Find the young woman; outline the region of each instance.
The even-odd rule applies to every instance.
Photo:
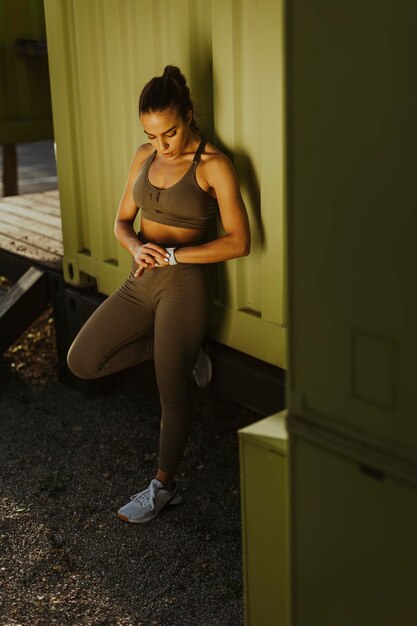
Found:
[[[191,427],[189,387],[191,374],[202,387],[211,379],[211,362],[201,348],[207,330],[211,301],[205,265],[247,255],[250,249],[250,233],[247,215],[235,171],[230,160],[214,146],[201,137],[194,118],[193,105],[185,78],[176,66],[167,66],[162,76],[153,78],[144,88],[139,98],[139,119],[150,142],[139,147],[133,155],[126,185],[118,210],[114,230],[117,241],[132,254],[133,269],[124,284],[97,309],[80,331],[68,353],[68,365],[75,374],[84,378],[98,378],[153,358],[162,407],[158,470],[147,488],[134,496],[117,514],[122,520],[134,523],[144,523],[154,518],[165,505],[179,503],[182,499],[175,480],[175,473],[184,451]],[[225,234],[212,241],[202,242],[208,226],[219,213]],[[137,235],[132,224],[141,208],[141,230]]]

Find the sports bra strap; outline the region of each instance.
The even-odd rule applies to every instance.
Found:
[[[198,163],[200,160],[201,155],[204,151],[205,146],[207,142],[206,139],[203,138],[200,143],[195,154],[193,159],[193,163]]]

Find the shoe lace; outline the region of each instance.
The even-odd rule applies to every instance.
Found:
[[[150,509],[154,511],[154,499],[159,488],[158,484],[153,480],[152,480],[148,488],[143,491],[131,496],[131,500],[133,500],[141,506],[145,507],[149,504]]]

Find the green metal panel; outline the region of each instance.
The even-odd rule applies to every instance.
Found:
[[[283,2],[279,0],[242,0],[235,2],[212,0],[214,97],[214,123],[216,131],[216,142],[232,150],[241,181],[243,197],[249,209],[253,242],[251,256],[219,266],[219,292],[215,318],[217,338],[222,341],[260,358],[283,367],[286,362],[285,350],[284,263],[283,233],[285,180],[284,145],[284,52]]]
[[[417,3],[410,1],[293,0],[288,5],[288,190],[289,312],[291,321],[289,407],[292,412],[343,432],[370,440],[402,457],[417,459],[417,422],[414,417],[417,331],[417,302],[415,284],[417,232],[415,147],[417,143],[417,84],[415,78]]]
[[[5,144],[42,140],[53,137],[52,118],[47,53],[38,56],[33,48],[18,56],[15,45],[17,40],[25,40],[39,43],[46,39],[43,0],[3,0],[0,4],[0,83],[1,87],[0,108],[0,143]]]
[[[417,496],[416,476],[412,487],[411,480],[398,479],[382,460],[375,467],[367,455],[358,454],[347,445],[340,443],[336,450],[327,442],[311,441],[303,435],[290,436],[291,462],[291,493],[292,593],[292,626],[415,626],[417,618],[415,592],[416,588],[417,566],[416,558]],[[392,463],[387,457],[386,464]]]
[[[289,572],[288,551],[289,533],[288,520],[287,451],[286,410],[239,430],[241,484],[243,557],[245,601],[245,626],[287,626],[289,622]]]
[[[187,76],[206,127],[206,135],[232,154],[240,177],[253,231],[253,251],[249,257],[222,264],[213,272],[217,299],[211,335],[219,341],[274,364],[285,366],[284,272],[283,225],[284,216],[283,53],[283,0],[222,0],[60,0],[45,0],[55,130],[65,250],[64,267],[66,281],[78,285],[94,276],[101,292],[108,294],[124,280],[130,265],[129,255],[117,244],[113,236],[113,221],[124,187],[131,157],[137,146],[146,141],[137,118],[137,99],[142,86],[168,63],[178,64]]]

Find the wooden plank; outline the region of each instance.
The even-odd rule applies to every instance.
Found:
[[[54,190],[38,192],[24,195],[37,199],[41,199],[44,204],[50,206],[56,207],[60,210],[60,199],[59,190],[58,189]]]
[[[59,204],[59,190],[57,189],[51,189],[53,190],[49,190],[45,191],[46,190],[32,192],[27,194],[16,194],[12,196],[9,197],[14,198],[18,198],[23,196],[34,197],[41,197],[45,199],[49,199],[48,198],[52,201],[57,201]]]
[[[24,194],[17,194],[9,197],[12,199],[18,199],[23,197],[36,198],[41,198],[59,204],[59,190],[57,189],[46,191],[38,191],[30,193]]]
[[[49,303],[48,277],[46,272],[35,267],[31,267],[0,300],[0,353],[3,353],[45,309]]]
[[[17,242],[24,244],[24,245],[29,244],[57,255],[63,256],[63,249],[62,238],[60,239],[51,238],[42,234],[31,232],[26,229],[22,230],[19,226],[2,223],[0,215],[0,233],[9,237]]]
[[[60,207],[60,202],[59,197],[54,196],[50,196],[45,192],[42,193],[38,192],[34,193],[22,194],[14,196],[10,196],[4,199],[6,202],[19,203],[23,201],[28,201],[32,203],[38,204],[49,207],[53,207],[58,211]]]
[[[60,218],[61,214],[60,211],[60,207],[52,206],[48,205],[42,200],[31,200],[30,202],[26,201],[23,201],[19,203],[9,203],[18,208],[21,206],[26,208],[30,208],[37,212],[58,217]]]
[[[7,199],[1,200],[0,198],[0,212],[3,211],[9,213],[11,212],[18,215],[20,213],[20,209],[22,209],[22,212],[30,210],[35,214],[39,214],[48,217],[50,216],[55,223],[61,216],[59,207],[48,207],[44,205],[40,206],[35,203],[26,201],[16,202],[7,202]]]
[[[36,221],[43,224],[57,226],[55,227],[61,228],[61,218],[53,215],[49,215],[37,212],[30,208],[19,205],[18,210],[19,216],[23,216],[28,218],[32,221]],[[16,207],[10,203],[4,202],[0,202],[1,210],[3,214],[16,215]]]
[[[41,194],[36,194],[36,199],[40,201],[46,206],[54,207],[58,211],[60,211],[60,200],[59,195],[50,196],[46,193],[39,193]]]
[[[35,212],[39,212],[48,215],[52,215],[60,218],[60,206],[55,204],[53,205],[47,204],[43,198],[35,198],[29,194],[20,196],[14,196],[0,200],[0,205],[5,206],[12,207],[16,210],[20,210],[20,207],[33,209]]]
[[[43,264],[55,267],[62,267],[62,257],[51,252],[37,247],[30,244],[17,242],[11,238],[0,233],[0,247],[5,250]]]
[[[58,270],[62,269],[63,246],[62,239],[62,228],[60,214],[59,191],[55,191],[15,196],[0,200],[0,248],[14,255]]]
[[[59,203],[59,197],[60,199],[59,193],[59,189],[58,188],[54,189],[45,191],[39,191],[32,193],[34,194],[28,194],[30,195],[37,196],[45,198],[45,199],[50,198],[51,200],[54,199]]]
[[[0,232],[2,232],[2,225],[6,225],[10,226],[13,225],[25,232],[37,234],[43,234],[48,237],[57,241],[62,241],[62,229],[54,226],[49,226],[33,221],[29,221],[25,218],[15,215],[7,213],[2,213],[0,209]]]
[[[36,220],[42,223],[48,223],[53,224],[56,226],[61,226],[61,221],[60,212],[55,210],[56,209],[49,210],[45,207],[39,207],[35,205],[26,203],[17,204],[0,201],[0,212],[8,213],[14,215],[20,215],[25,216],[26,220],[29,216],[32,220]]]

